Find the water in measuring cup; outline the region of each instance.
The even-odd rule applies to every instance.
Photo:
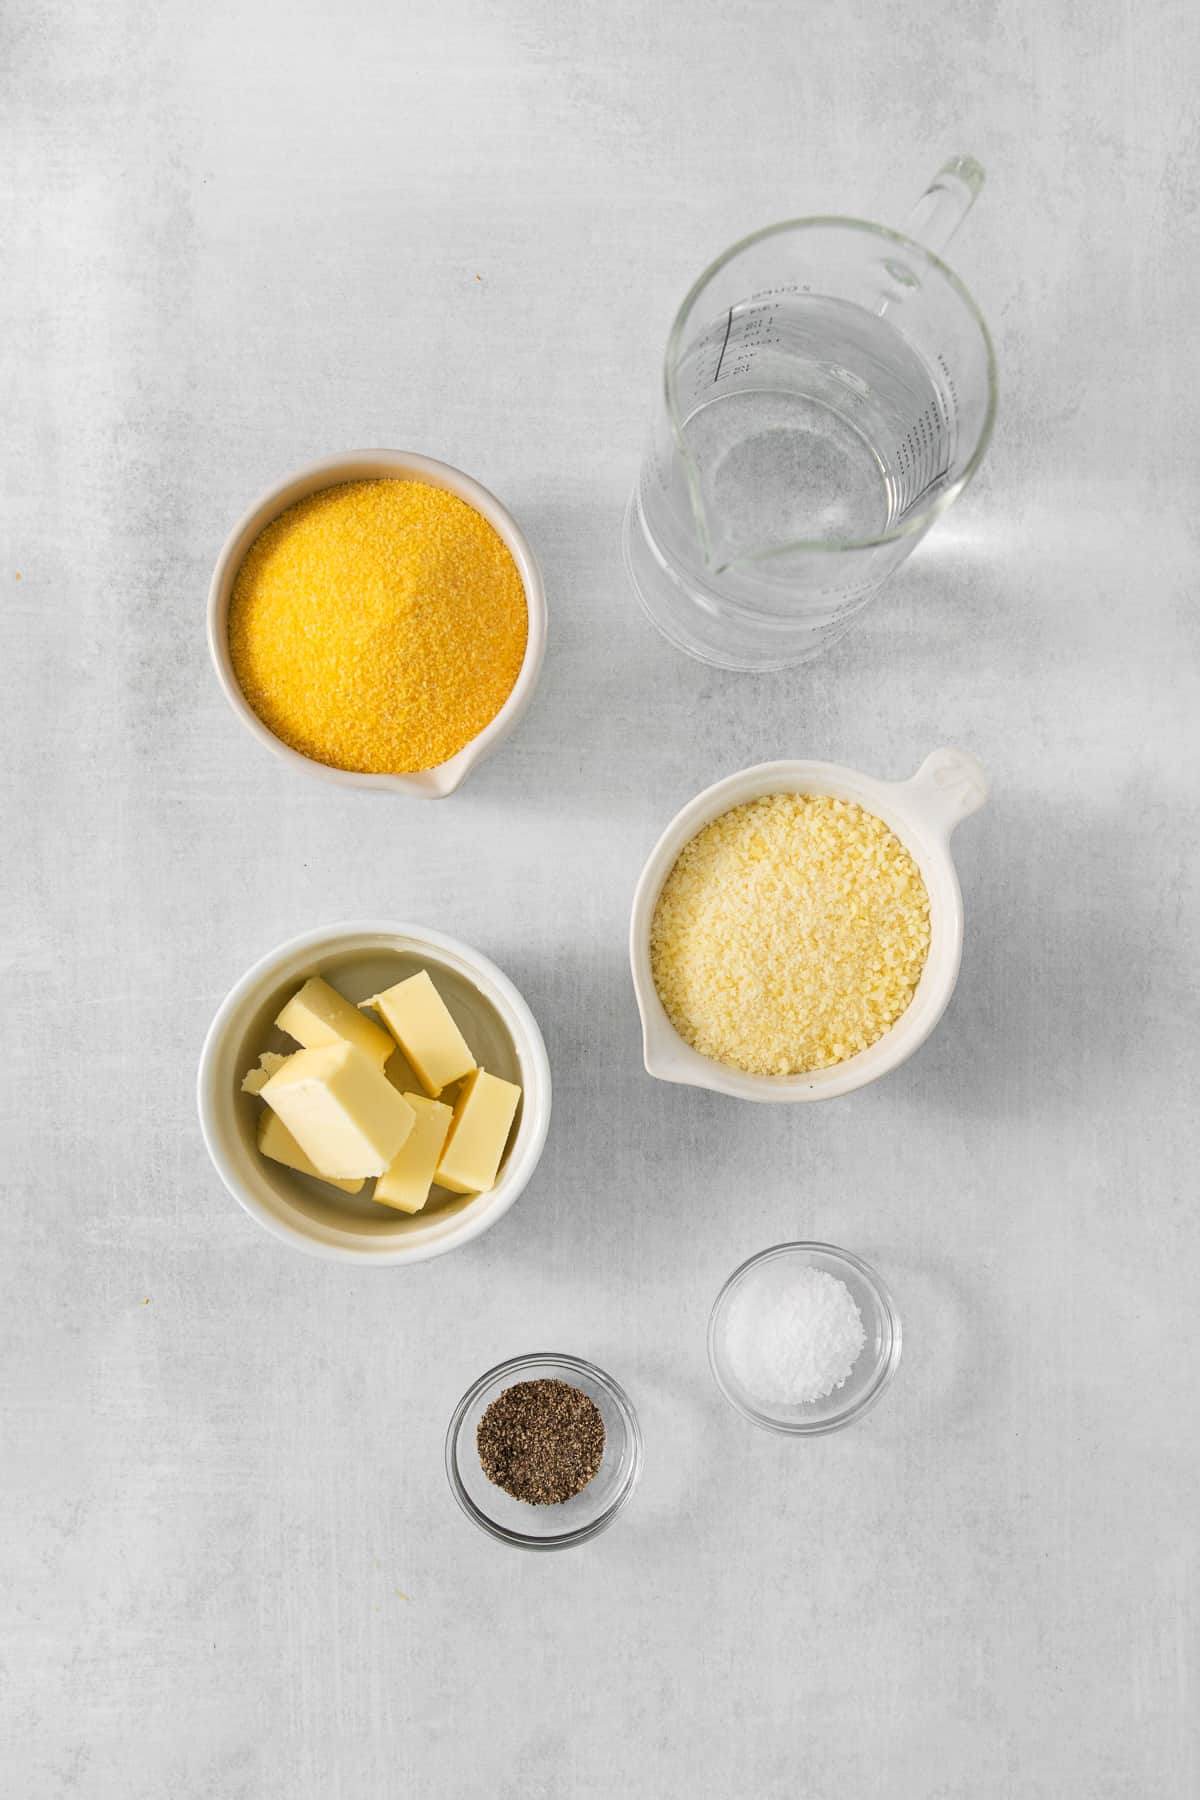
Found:
[[[828,543],[871,540],[889,529],[943,480],[953,455],[953,415],[947,394],[918,354],[887,318],[845,301],[819,296],[791,294],[756,298],[732,309],[685,352],[676,377],[685,435],[699,478],[711,553],[718,565],[795,541]]]

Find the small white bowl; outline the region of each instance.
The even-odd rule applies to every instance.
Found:
[[[296,1248],[327,1258],[379,1265],[421,1261],[448,1252],[487,1231],[508,1210],[533,1175],[545,1143],[551,1111],[551,1078],[544,1042],[532,1012],[511,981],[486,957],[451,937],[421,926],[367,922],[330,927],[291,940],[255,964],[237,983],[220,1008],[207,1035],[198,1072],[198,1105],[203,1138],[212,1162],[231,1194],[266,1230]],[[257,1119],[264,1102],[241,1092],[241,1080],[265,1049],[289,1051],[297,1046],[274,1027],[275,1016],[304,980],[319,973],[356,1003],[419,968],[427,968],[474,1053],[491,1072],[520,1084],[522,1092],[514,1129],[494,1188],[480,1195],[457,1196],[436,1189],[425,1210],[410,1216],[375,1203],[366,1195],[348,1196],[260,1155],[256,1142]]]
[[[835,1097],[862,1087],[898,1066],[924,1042],[948,1005],[958,975],[963,939],[962,896],[948,845],[955,826],[985,803],[988,781],[977,759],[965,752],[945,747],[932,753],[908,782],[884,782],[844,766],[821,762],[782,761],[754,766],[709,787],[677,814],[659,840],[643,869],[634,897],[630,933],[631,971],[642,1024],[645,1068],[657,1079],[706,1088],[734,1097],[767,1102],[805,1102]],[[705,1056],[688,1045],[671,1024],[654,985],[650,956],[651,925],[661,889],[685,844],[705,826],[731,808],[780,791],[825,795],[856,803],[885,822],[915,858],[929,893],[931,938],[928,955],[912,1002],[893,1026],[871,1047],[832,1067],[793,1076],[771,1077],[744,1072]]]
[[[495,496],[465,473],[441,462],[410,452],[379,449],[351,452],[307,465],[260,497],[229,534],[215,567],[208,598],[208,642],[216,676],[234,713],[257,740],[286,761],[308,773],[349,786],[430,798],[443,798],[460,786],[472,769],[501,743],[530,705],[543,662],[547,627],[547,612],[543,581],[535,556],[517,522]],[[294,750],[273,734],[247,703],[234,672],[228,641],[228,612],[236,577],[247,552],[265,527],[292,505],[325,488],[347,482],[381,478],[410,479],[456,494],[489,521],[511,552],[523,584],[528,616],[528,637],[524,659],[514,687],[498,713],[482,731],[451,759],[433,768],[409,774],[372,774],[334,768]]]

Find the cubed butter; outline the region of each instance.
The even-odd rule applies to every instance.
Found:
[[[457,1193],[477,1193],[492,1188],[521,1094],[521,1088],[478,1067],[463,1082],[455,1103],[452,1125],[435,1174],[437,1183]]]
[[[289,1168],[327,1183],[349,1194],[357,1194],[365,1184],[363,1178],[343,1179],[323,1175],[310,1160],[286,1126],[274,1112],[267,1108],[260,1114],[258,1126],[258,1148],[261,1154]]]
[[[404,1097],[415,1114],[414,1126],[408,1138],[384,1174],[378,1179],[374,1191],[374,1200],[408,1213],[416,1213],[425,1206],[453,1116],[452,1108],[444,1103],[409,1092]]]
[[[381,1026],[366,1016],[319,976],[308,980],[285,1006],[274,1023],[306,1048],[316,1048],[343,1041],[353,1044],[381,1068],[395,1049],[394,1041]]]
[[[342,1042],[296,1052],[262,1088],[262,1098],[276,1112],[321,1174],[345,1179],[383,1174],[413,1128],[414,1110],[388,1081],[382,1070],[356,1047]]]
[[[422,971],[360,1004],[377,1008],[427,1094],[435,1099],[445,1086],[466,1076],[475,1066],[475,1059],[426,970]]]
[[[258,1065],[247,1072],[241,1083],[241,1091],[255,1097],[260,1094],[264,1085],[289,1059],[287,1055],[268,1051],[261,1054]]]

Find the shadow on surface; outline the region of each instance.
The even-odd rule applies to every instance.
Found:
[[[1062,1116],[1063,1101],[1091,1110],[1109,1100],[1128,1103],[1130,1079],[1161,1065],[1162,1045],[1153,1041],[1155,1012],[1162,999],[1160,959],[1170,951],[1162,930],[1163,893],[1147,887],[1140,873],[1149,859],[1147,819],[1134,806],[1117,804],[1092,812],[1012,788],[995,792],[987,809],[965,827],[955,846],[963,881],[966,921],[963,967],[951,1007],[925,1048],[890,1079],[925,1106],[978,1115]]]

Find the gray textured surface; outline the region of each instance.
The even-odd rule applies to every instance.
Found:
[[[13,11],[5,51],[4,520],[6,1173],[0,1319],[5,1428],[0,1659],[9,1793],[131,1800],[370,1800],[399,1793],[497,1797],[1190,1796],[1198,1790],[1194,1301],[1200,1266],[1193,1097],[1197,897],[1196,421],[1189,384],[1197,210],[1194,86],[1200,30],[1191,7],[875,4],[572,7],[422,0],[411,6],[115,4]],[[689,665],[642,627],[619,568],[619,529],[671,310],[705,259],[747,228],[791,213],[843,209],[896,221],[945,154],[978,153],[991,180],[953,255],[994,326],[1003,376],[1002,426],[979,484],[839,650],[802,673],[753,681]],[[644,1078],[622,943],[632,882],[657,829],[698,786],[765,755],[815,753],[901,776],[940,741],[974,748],[994,777],[994,801],[958,838],[969,930],[959,994],[934,1040],[885,1084],[824,1108],[749,1110]],[[193,1112],[193,1069],[210,1013],[249,960],[297,930],[362,912],[427,920],[480,945],[519,981],[544,1025],[557,1085],[551,1140],[535,1183],[493,1235],[427,1268],[361,1275],[286,1252],[237,1211],[207,1166]],[[207,573],[230,519],[279,472],[325,451],[372,442],[418,448],[468,467],[509,500],[544,557],[554,634],[538,704],[505,752],[443,807],[380,803],[293,778],[242,736],[208,673],[200,626]],[[537,1560],[502,1551],[454,1513],[440,1468],[443,1424],[462,1387],[493,1359],[534,1346],[568,1347],[612,1367],[642,1409],[645,1482],[620,1526],[580,1552]],[[905,1366],[878,1414],[843,1437],[800,1447],[756,1434],[720,1405],[703,1362],[704,1317],[720,1280],[745,1254],[788,1234],[833,1238],[878,1262],[905,1314]]]

